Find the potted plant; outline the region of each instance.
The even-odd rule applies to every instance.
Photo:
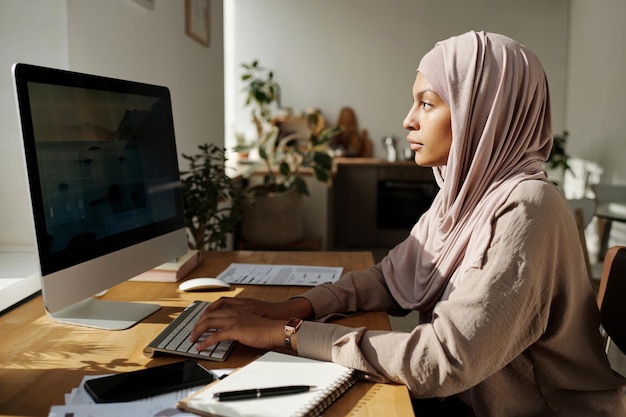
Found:
[[[306,117],[310,133],[305,139],[295,134],[291,134],[281,137],[279,128],[275,125],[256,142],[239,149],[257,149],[259,159],[252,164],[245,175],[248,179],[252,173],[263,172],[263,181],[259,184],[252,184],[249,190],[255,195],[259,195],[296,190],[299,194],[308,195],[308,186],[302,176],[304,170],[308,170],[319,182],[330,185],[332,181],[333,160],[328,151],[329,141],[341,130],[339,127],[327,128],[317,131],[313,128],[317,125],[317,115],[313,114]]]
[[[304,177],[309,176],[330,187],[332,181],[333,160],[328,151],[330,141],[341,129],[337,127],[318,130],[313,129],[317,124],[317,115],[311,115],[307,118],[310,134],[304,138],[291,133],[281,138],[279,128],[275,125],[256,142],[246,148],[255,148],[260,158],[252,163],[244,175],[249,181],[244,200],[244,215],[241,227],[241,234],[245,240],[268,246],[284,245],[300,240],[302,236],[301,204],[302,196],[309,195],[308,185]]]
[[[567,170],[568,171],[572,172],[569,162],[569,156],[566,151],[567,140],[569,133],[566,129],[559,135],[555,135],[553,139],[553,145],[549,157],[545,164],[545,168],[554,183],[559,186],[563,187],[564,175]]]
[[[240,79],[246,84],[245,89],[246,96],[245,105],[251,109],[251,120],[256,129],[257,139],[263,137],[266,127],[270,123],[272,116],[272,105],[275,103],[280,108],[280,89],[279,85],[274,79],[274,72],[260,66],[258,60],[255,60],[249,64],[244,63],[240,66],[245,70]]]
[[[310,193],[304,176],[312,176],[317,180],[330,186],[332,178],[333,161],[328,151],[330,141],[340,128],[325,128],[322,117],[319,113],[311,112],[307,117],[296,119],[300,126],[299,133],[290,133],[286,125],[289,120],[274,117],[273,109],[278,107],[280,87],[274,78],[273,71],[262,68],[256,60],[249,64],[241,64],[244,71],[241,80],[245,83],[246,105],[250,110],[251,120],[256,129],[257,138],[250,142],[244,144],[241,135],[237,135],[237,144],[234,149],[237,153],[247,153],[254,155],[244,176],[249,182],[243,202],[243,217],[241,225],[241,236],[244,240],[267,246],[279,246],[292,243],[302,238],[301,198]]]
[[[340,128],[325,128],[322,117],[316,112],[309,113],[304,120],[308,137],[302,137],[279,128],[284,120],[273,118],[272,104],[278,103],[280,86],[274,79],[273,71],[261,67],[257,59],[249,64],[241,64],[244,71],[241,79],[245,84],[246,106],[250,108],[251,120],[256,128],[257,138],[251,142],[247,142],[241,133],[236,135],[237,145],[233,148],[237,152],[249,153],[254,150],[258,153],[258,159],[252,163],[245,176],[249,178],[251,173],[261,170],[265,171],[262,184],[252,186],[251,191],[256,195],[289,191],[295,189],[301,194],[308,195],[308,188],[301,174],[301,167],[307,167],[313,171],[316,179],[326,184],[331,182],[332,158],[328,152],[328,146],[331,139],[339,132]]]
[[[190,249],[211,250],[226,248],[228,235],[233,232],[241,220],[241,210],[242,186],[226,174],[225,167],[226,158],[224,149],[212,144],[204,144],[198,146],[200,153],[193,155],[181,154],[189,164],[188,170],[180,172],[182,187],[185,220],[189,233],[189,245]]]
[[[569,156],[566,151],[566,145],[569,132],[565,129],[562,134],[554,136],[553,145],[550,155],[547,161],[549,168],[554,169],[561,169],[564,171],[572,170],[571,169],[568,162]]]

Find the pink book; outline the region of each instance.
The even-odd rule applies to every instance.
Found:
[[[181,280],[200,264],[200,252],[196,250],[189,250],[187,253],[181,256],[174,261],[163,264],[132,278],[131,281],[162,282],[176,282]]]

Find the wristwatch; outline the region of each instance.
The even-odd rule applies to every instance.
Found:
[[[296,333],[303,322],[303,320],[296,318],[292,318],[284,325],[284,342],[286,347],[291,349],[292,347],[291,341],[291,337]]]

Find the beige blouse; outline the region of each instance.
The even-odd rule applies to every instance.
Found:
[[[461,397],[472,406],[476,416],[626,416],[626,404],[623,390],[624,380],[613,374],[603,349],[599,328],[599,315],[588,278],[571,210],[557,189],[546,182],[533,180],[523,182],[514,190],[497,216],[494,233],[483,267],[469,270],[462,282],[430,311],[419,314],[429,318],[428,322],[416,324],[410,333],[349,328],[327,323],[306,321],[298,332],[298,355],[336,362],[361,370],[372,380],[405,384],[414,398],[443,397],[462,393]],[[317,287],[302,295],[313,304],[316,319],[339,313],[370,311],[407,312],[390,294],[380,267],[376,265],[364,271],[348,273],[335,284]],[[412,276],[402,276],[402,265],[395,265],[395,273],[406,280],[413,280]],[[402,250],[403,242],[394,250]]]

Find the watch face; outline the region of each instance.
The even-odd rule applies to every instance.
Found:
[[[294,318],[291,318],[286,324],[287,327],[297,328],[301,324],[302,320]]]
[[[291,339],[292,335],[296,333],[301,325],[303,320],[296,318],[292,318],[285,324],[284,328],[285,336],[284,340],[286,348],[292,348]]]

